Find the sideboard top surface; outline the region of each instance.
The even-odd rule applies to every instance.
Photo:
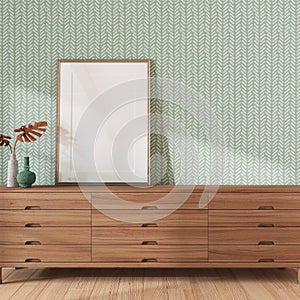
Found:
[[[157,185],[152,187],[150,186],[140,186],[136,187],[124,185],[112,185],[108,186],[98,185],[94,185],[88,186],[87,184],[84,188],[84,192],[93,193],[167,193],[171,192],[176,193],[189,193],[192,191],[195,193],[202,193],[205,189],[205,192],[216,192],[216,186],[192,185]],[[300,185],[221,185],[217,190],[218,193],[300,193]],[[0,186],[0,193],[80,193],[81,191],[80,187],[76,185],[36,185],[31,188],[8,188],[5,186]]]

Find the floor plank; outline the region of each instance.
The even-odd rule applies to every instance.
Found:
[[[2,277],[5,281],[5,277],[6,279],[11,273],[11,272],[15,270],[15,268],[4,268],[2,271]]]
[[[81,271],[80,269],[59,269],[55,277],[51,279],[51,284],[47,284],[47,285],[43,290],[43,291],[40,295],[39,299],[43,300],[50,299],[60,300],[65,299],[65,295],[68,291],[68,290],[74,279],[80,275]]]
[[[162,269],[158,270],[152,269],[145,269],[144,272],[144,291],[143,296],[145,300],[159,299],[163,300],[168,299],[168,293],[164,283],[164,277],[166,273],[167,272],[171,270]]]
[[[73,299],[129,300],[154,300],[159,299],[182,300],[205,299],[216,300],[229,299],[250,300],[254,299],[275,300],[280,299],[292,300],[300,298],[300,286],[296,282],[297,272],[293,269],[17,269],[8,275],[0,287],[0,300],[15,299],[45,300]]]
[[[119,276],[121,276],[118,287],[117,294],[114,299],[117,300],[138,299],[143,299],[143,293],[144,289],[143,284],[143,270],[139,269],[130,269],[126,270],[120,270],[120,272]]]
[[[89,299],[93,299],[94,300],[98,299],[109,300],[115,300],[115,298],[118,293],[118,289],[120,282],[122,274],[122,272],[126,273],[126,270],[112,269],[102,269],[98,270],[97,275],[96,282]],[[130,290],[126,292],[130,293]]]
[[[96,283],[97,275],[95,271],[95,270],[82,269],[80,273],[73,280],[69,286],[67,291],[64,296],[64,299],[76,300],[85,299],[89,299],[91,295],[93,289]]]
[[[40,294],[42,294],[43,290],[47,285],[47,284],[51,282],[52,278],[56,278],[55,277],[57,270],[53,269],[39,269],[34,271],[34,273],[28,280],[24,281],[24,283],[20,289],[14,293],[12,297],[15,299],[24,299],[29,300],[34,299],[38,299]]]
[[[17,291],[21,289],[25,282],[31,278],[37,270],[33,269],[18,269],[10,273],[8,277],[4,278],[3,284],[0,285],[0,290],[1,300],[3,300],[10,299]]]

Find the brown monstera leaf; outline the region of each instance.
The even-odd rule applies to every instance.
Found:
[[[46,121],[39,121],[41,122],[36,122],[32,125],[33,124],[28,124],[28,126],[24,125],[14,130],[16,132],[20,132],[22,133],[17,136],[17,140],[21,142],[32,142],[36,141],[36,140],[35,136],[40,137],[42,136],[42,133],[39,132],[45,132],[48,124]]]
[[[3,146],[9,146],[11,137],[1,134],[0,135],[0,147]]]

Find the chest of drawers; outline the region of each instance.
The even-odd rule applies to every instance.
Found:
[[[214,267],[266,267],[270,268],[289,267],[298,268],[300,264],[300,186],[223,186],[206,207],[199,209],[199,200],[204,190],[204,186],[196,186],[190,194],[188,186],[177,187],[176,192],[172,192],[173,186],[163,186],[136,188],[125,186],[112,186],[108,189],[100,186],[85,188],[85,194],[76,186],[38,186],[31,189],[16,189],[0,188],[0,268],[11,267],[88,267],[160,268],[177,267],[189,268]],[[165,201],[158,201],[166,196]]]
[[[209,218],[210,222],[209,233],[209,253],[210,261],[215,262],[239,262],[256,263],[267,262],[274,263],[295,262],[300,261],[299,249],[300,209],[299,203],[300,199],[299,194],[295,193],[243,193],[227,194],[217,194],[209,205]]]

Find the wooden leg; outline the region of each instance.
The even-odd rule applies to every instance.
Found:
[[[300,283],[300,268],[297,269],[298,278],[297,281],[299,285]]]
[[[2,281],[2,276],[3,274],[1,266],[0,268],[0,284],[4,283]]]

